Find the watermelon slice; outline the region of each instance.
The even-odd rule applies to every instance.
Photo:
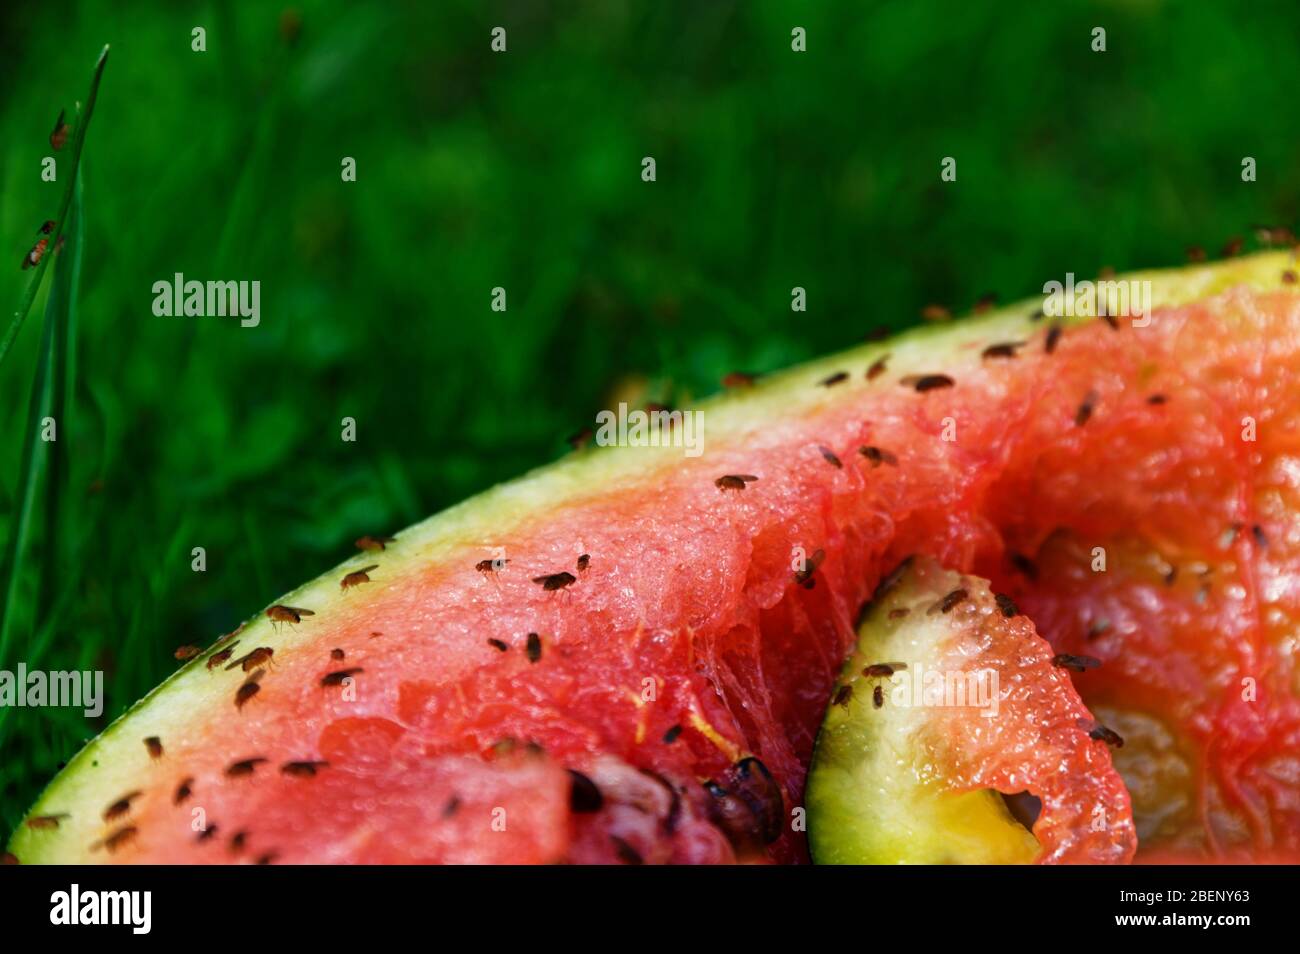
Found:
[[[670,446],[589,449],[411,527],[290,594],[182,668],[78,754],[41,796],[9,847],[24,862],[716,861],[805,858],[803,788],[814,740],[865,600],[905,554],[927,554],[957,572],[980,575],[1017,602],[1056,652],[1095,656],[1102,664],[1073,678],[1093,716],[1125,737],[1113,758],[1130,791],[1140,847],[1199,858],[1300,852],[1300,709],[1295,634],[1300,612],[1300,304],[1289,254],[1276,253],[1124,278],[1151,281],[1155,312],[1142,328],[1123,318],[1040,319],[1037,300],[859,348],[740,388],[703,405],[705,453],[693,458]]]
[[[1091,668],[1092,658],[1055,654],[1007,596],[993,593],[986,580],[942,569],[933,559],[908,559],[873,601],[819,734],[807,787],[810,844],[815,861],[830,863],[1114,863],[1131,861],[1137,842],[1127,789],[1113,766],[1106,746],[1123,741],[1093,719],[1075,692],[1067,670]],[[1013,816],[1001,797],[1025,792],[1041,805],[1032,833]]]

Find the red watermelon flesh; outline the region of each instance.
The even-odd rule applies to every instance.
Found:
[[[1300,598],[1300,298],[1284,284],[1285,256],[1272,255],[1148,276],[1160,306],[1147,328],[1083,318],[1069,323],[1050,354],[1032,303],[829,358],[704,405],[705,453],[695,459],[672,447],[588,450],[437,516],[282,599],[282,604],[314,611],[296,623],[258,619],[181,670],[83,751],[48,788],[10,846],[22,861],[207,862],[715,861],[805,858],[798,808],[812,744],[862,603],[901,556],[923,552],[1012,594],[1057,651],[1094,655],[1104,662],[1074,682],[1097,718],[1130,733],[1114,760],[1130,786],[1142,850],[1205,856],[1300,853],[1300,709],[1295,637]],[[792,572],[799,554],[824,553],[807,588]],[[261,646],[275,655],[249,672],[226,666]],[[367,581],[341,588],[345,575],[372,564]],[[503,552],[509,562],[495,571],[478,567]],[[1097,546],[1105,549],[1105,572],[1091,569]],[[1244,418],[1255,421],[1255,441],[1242,440]],[[737,490],[725,475],[756,475]]]

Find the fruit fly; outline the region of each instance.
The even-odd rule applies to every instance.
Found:
[[[272,661],[274,650],[270,647],[257,647],[246,655],[232,662],[226,667],[227,671],[238,667],[247,673],[261,665]]]
[[[1089,391],[1080,404],[1076,411],[1075,420],[1075,425],[1081,427],[1085,425],[1091,417],[1098,398],[1096,391]]]
[[[544,591],[555,591],[564,589],[576,582],[576,577],[565,570],[557,573],[535,577],[531,580],[537,584],[541,585]]]
[[[38,265],[48,248],[49,244],[48,238],[40,238],[23,259],[22,270]]]
[[[1052,657],[1052,665],[1059,668],[1065,668],[1075,672],[1081,673],[1100,666],[1102,661],[1092,656],[1059,653]]]
[[[260,691],[260,684],[256,678],[252,678],[241,685],[237,691],[235,697],[235,706],[240,709]]]
[[[329,673],[322,677],[320,685],[323,687],[329,687],[342,685],[345,679],[365,671],[358,667],[354,667]]]
[[[134,839],[139,830],[133,825],[127,825],[120,828],[112,834],[105,838],[101,843],[110,854],[115,852],[116,850]]]
[[[829,448],[825,446],[819,446],[818,451],[826,462],[837,469],[841,469],[843,465],[839,457]]]
[[[66,143],[70,129],[69,125],[65,121],[66,110],[61,110],[49,138],[50,145],[56,151],[61,150]]]
[[[887,363],[890,355],[886,354],[877,359],[871,364],[867,370],[866,375],[867,380],[873,380],[882,374],[886,369]]]
[[[892,466],[897,466],[898,462],[896,456],[890,452],[875,446],[865,446],[860,448],[860,452],[866,459],[870,461],[873,467],[878,467],[882,464],[886,464]]]
[[[185,661],[190,659],[199,654],[200,648],[193,645],[188,644],[177,647],[174,651],[173,655],[176,660],[181,661]]]
[[[526,638],[526,654],[530,663],[536,663],[541,659],[542,651],[542,646],[540,635],[535,632],[529,632]]]
[[[301,622],[301,617],[315,615],[314,611],[307,609],[291,607],[286,605],[276,604],[266,609],[266,616],[273,622],[296,624]]]
[[[370,582],[369,572],[378,568],[378,565],[371,565],[349,573],[341,580],[340,585],[341,589],[347,589],[363,583]]]
[[[178,784],[173,797],[173,802],[178,805],[182,803],[192,795],[192,787],[195,780],[191,777],[187,777]]]
[[[933,322],[946,321],[951,318],[951,313],[949,309],[939,304],[928,304],[921,311],[921,316],[923,320]]]
[[[143,793],[139,790],[134,790],[121,797],[106,808],[103,814],[104,821],[112,821],[123,816],[129,812],[132,801]]]
[[[987,347],[983,350],[981,355],[983,359],[996,358],[1015,358],[1017,350],[1027,343],[1023,341],[1012,341],[993,344]]]
[[[590,565],[590,555],[586,553],[582,553],[576,560],[576,568],[580,573],[586,571]]]
[[[485,574],[498,572],[509,564],[510,560],[506,558],[491,558],[478,561],[475,565],[476,571]]]
[[[253,774],[257,766],[268,761],[265,757],[252,757],[247,759],[241,760],[230,764],[225,771],[225,775],[232,778],[239,777],[245,777]]]
[[[71,816],[67,812],[34,817],[27,820],[26,825],[30,828],[36,830],[42,830],[57,829],[61,820]]]
[[[816,583],[812,576],[825,558],[824,550],[819,548],[810,556],[804,560],[802,568],[794,574],[794,582],[806,589],[812,589]]]
[[[368,534],[358,538],[355,542],[355,546],[359,549],[367,551],[385,550],[388,543],[395,542],[395,538],[389,536]]]
[[[746,474],[741,474],[737,475],[725,475],[716,479],[714,482],[716,487],[723,491],[730,490],[744,490],[747,484],[759,480],[758,476]]]
[[[225,648],[211,655],[206,662],[206,667],[209,671],[227,661],[233,653],[234,648],[238,645],[238,640]]]
[[[155,760],[160,759],[164,753],[164,749],[159,736],[150,736],[143,740],[145,746],[151,758]]]
[[[343,660],[345,657],[345,651],[341,648],[333,648],[330,653],[330,658],[334,660]]]
[[[822,387],[832,387],[846,381],[849,377],[848,372],[841,371],[832,374],[818,382]]]
[[[747,372],[733,371],[724,376],[721,383],[724,388],[731,389],[750,387],[756,382],[756,375]]]

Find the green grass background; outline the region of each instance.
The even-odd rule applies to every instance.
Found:
[[[85,247],[67,408],[58,433],[66,463],[36,518],[21,571],[13,644],[0,668],[104,668],[108,708],[100,721],[60,709],[0,711],[0,834],[11,828],[63,759],[174,668],[173,647],[209,641],[293,586],[339,562],[361,532],[389,532],[564,452],[564,439],[618,395],[679,402],[713,391],[727,370],[768,370],[853,343],[876,327],[907,327],[929,301],[963,310],[985,292],[1022,297],[1065,272],[1178,264],[1191,244],[1214,250],[1255,223],[1294,225],[1300,200],[1299,9],[1294,3],[1128,2],[1103,3],[811,2],[768,0],[657,2],[301,2],[298,40],[286,41],[280,3],[41,2],[0,12],[0,314],[7,319],[28,275],[18,265],[64,188],[38,178],[55,115],[84,95],[99,47],[113,45],[83,161]],[[0,527],[9,539],[50,276],[0,376]],[[151,284],[180,271],[193,278],[262,281],[262,324],[153,316]],[[489,30],[507,27],[509,52],[489,51]],[[808,53],[790,52],[791,27],[808,29]],[[190,572],[190,547],[207,548],[208,572]],[[508,289],[508,312],[488,310],[494,285]],[[957,158],[958,181],[940,183],[941,157]],[[793,285],[807,287],[808,312],[789,310]],[[356,157],[358,182],[340,182],[341,157]],[[658,182],[640,181],[640,158],[656,157]],[[190,51],[191,27],[206,27],[208,52]],[[1241,182],[1241,157],[1257,158],[1258,182]],[[1107,28],[1107,53],[1090,52],[1092,27]],[[339,440],[341,417],[357,419],[357,442]]]

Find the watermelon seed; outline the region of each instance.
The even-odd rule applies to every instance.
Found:
[[[846,381],[849,377],[848,372],[840,371],[829,376],[819,382],[820,386],[827,387],[831,387]]]
[[[875,360],[869,367],[866,373],[866,380],[873,380],[884,372],[890,355],[886,354]]]
[[[371,582],[368,573],[378,568],[378,565],[370,565],[361,569],[348,573],[341,581],[339,586],[343,589],[348,589],[363,583]]]
[[[271,851],[259,856],[254,863],[259,866],[264,866],[273,863],[278,857],[278,853]]]
[[[1252,535],[1257,545],[1261,548],[1266,548],[1268,545],[1268,541],[1264,531],[1259,524],[1254,524],[1251,528]]]
[[[567,769],[571,781],[570,796],[570,807],[573,812],[586,814],[598,812],[603,806],[604,800],[602,793],[593,781],[587,775],[572,769]]]
[[[145,746],[151,758],[156,760],[162,757],[164,753],[163,744],[158,736],[146,737],[143,741]]]
[[[488,638],[487,643],[500,652],[507,652],[510,646],[503,640],[496,638]]]
[[[321,679],[321,687],[330,687],[340,685],[348,678],[364,671],[362,668],[356,667],[355,667],[328,673]]]
[[[1058,323],[1054,323],[1048,329],[1045,340],[1045,352],[1050,355],[1054,353],[1059,342],[1062,332],[1062,326]]]
[[[462,803],[460,797],[453,795],[445,805],[442,811],[442,817],[445,819],[454,816],[459,810]]]
[[[754,475],[743,474],[739,475],[725,475],[716,479],[713,483],[721,490],[744,490],[747,483],[756,481],[760,478]]]
[[[1075,420],[1076,426],[1084,426],[1091,417],[1098,397],[1096,390],[1090,390],[1086,395],[1076,411]]]
[[[631,865],[643,865],[644,861],[640,853],[631,845],[627,841],[616,835],[611,834],[609,837],[614,846],[617,856],[624,864]]]
[[[1068,669],[1074,672],[1081,673],[1100,666],[1102,661],[1095,657],[1083,655],[1075,655],[1063,653],[1059,653],[1052,657],[1052,666]]]
[[[842,463],[839,457],[831,450],[827,447],[823,446],[819,446],[818,450],[823,458],[829,464],[837,469],[842,469]]]
[[[235,762],[229,765],[226,769],[224,774],[228,777],[233,778],[253,775],[257,765],[268,761],[268,759],[261,757],[253,757],[248,759]]]
[[[526,654],[530,663],[536,663],[541,659],[542,651],[542,646],[539,634],[535,632],[531,632],[527,634],[526,643]]]
[[[179,805],[189,798],[192,794],[192,787],[194,780],[192,777],[188,777],[180,782],[174,794],[173,801],[174,805]]]
[[[325,761],[309,761],[294,761],[283,764],[280,769],[281,773],[295,777],[304,778],[315,777],[318,769],[328,767],[329,763]]]
[[[359,549],[366,551],[385,550],[387,544],[395,542],[395,538],[389,536],[379,535],[364,535],[355,541],[355,546]]]
[[[1011,552],[1009,556],[1010,561],[1015,568],[1025,576],[1031,580],[1037,580],[1038,576],[1038,569],[1032,560],[1023,554],[1016,552]]]
[[[200,653],[200,648],[194,645],[186,644],[176,648],[173,653],[174,658],[179,661],[187,661]]]
[[[842,707],[847,707],[853,696],[853,687],[849,684],[843,684],[837,690],[832,701],[832,705]]]
[[[244,849],[246,843],[247,835],[246,831],[240,830],[231,836],[229,843],[229,848],[230,852],[236,854],[240,852]]]
[[[982,351],[981,356],[984,359],[995,358],[1015,358],[1017,349],[1022,347],[1027,343],[1023,341],[1013,341],[994,344],[987,347]]]
[[[542,586],[544,591],[555,591],[564,589],[576,582],[576,577],[566,571],[532,578],[533,582]]]
[[[901,384],[912,387],[918,392],[922,393],[932,390],[951,387],[956,383],[951,377],[943,374],[927,374],[929,375],[908,376],[900,380]]]
[[[199,842],[204,842],[209,840],[215,836],[219,827],[215,824],[211,824],[198,832],[195,840]]]
[[[343,660],[345,657],[345,651],[341,648],[333,648],[330,653],[330,658],[334,660]]]
[[[1012,598],[1004,594],[994,594],[995,600],[1004,617],[1011,618],[1017,616],[1019,612],[1018,608]]]
[[[106,808],[103,814],[104,821],[113,821],[129,812],[132,801],[143,793],[139,790],[134,790],[121,797]]]
[[[892,466],[897,466],[898,462],[896,456],[890,452],[875,446],[865,446],[860,448],[860,453],[872,463],[873,468],[885,464]]]
[[[1153,406],[1158,406],[1166,404],[1168,400],[1167,396],[1163,394],[1158,393],[1147,396],[1146,403]]]
[[[39,816],[28,819],[26,823],[29,828],[36,830],[42,830],[57,829],[62,818],[70,817],[69,813],[58,813],[49,815]]]
[[[883,687],[879,684],[876,684],[873,690],[873,704],[874,708],[879,709],[883,707],[884,701]]]
[[[671,744],[677,740],[683,731],[683,727],[679,724],[674,724],[663,735],[662,740],[664,744]]]

